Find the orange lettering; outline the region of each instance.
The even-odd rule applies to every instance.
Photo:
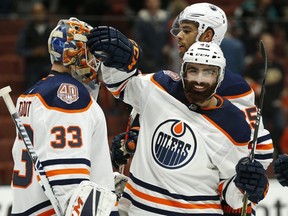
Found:
[[[83,204],[83,202],[81,198],[79,197],[77,201],[79,203],[75,206],[74,207],[74,211],[78,214],[76,215],[80,215],[80,210],[79,210]]]
[[[139,57],[139,49],[138,45],[134,41],[130,39],[130,40],[133,44],[133,56],[131,62],[128,66],[128,69],[131,70],[132,70],[133,66],[135,66]]]

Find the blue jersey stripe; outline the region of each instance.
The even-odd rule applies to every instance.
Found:
[[[50,200],[43,202],[29,209],[24,212],[15,214],[12,213],[11,215],[14,216],[23,216],[32,215],[36,212],[51,205],[52,207]]]
[[[171,193],[167,190],[163,188],[158,187],[142,181],[139,179],[135,177],[134,177],[132,173],[130,173],[130,179],[136,184],[140,186],[155,192],[163,194],[175,199],[181,199],[187,201],[205,201],[218,200],[220,199],[218,195],[212,196],[186,196],[184,195]]]
[[[59,186],[75,184],[80,184],[81,182],[86,180],[89,181],[89,179],[83,178],[78,178],[74,179],[70,179],[56,180],[51,180],[50,183],[51,186]]]
[[[137,200],[132,199],[132,197],[126,193],[124,193],[123,196],[131,201],[133,205],[143,210],[147,211],[147,215],[149,215],[149,212],[152,212],[158,214],[164,215],[177,216],[190,216],[188,215],[195,216],[219,216],[223,214],[209,213],[180,213],[178,212],[165,210],[148,206],[136,201]]]
[[[258,143],[262,143],[263,142],[271,139],[271,136],[272,135],[268,134],[260,137],[258,137],[257,142]]]
[[[90,167],[91,165],[91,164],[90,160],[83,158],[69,158],[65,159],[57,159],[42,161],[42,165],[45,167],[46,166],[61,165],[68,164],[84,164]]]
[[[260,160],[273,159],[273,153],[268,153],[270,154],[255,154],[255,158],[256,160]]]

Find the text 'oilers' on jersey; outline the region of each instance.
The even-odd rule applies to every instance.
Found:
[[[177,74],[166,71],[162,71],[154,74],[133,76],[118,71],[113,68],[102,67],[104,81],[111,92],[133,106],[140,115],[140,124],[141,128],[139,134],[137,148],[130,167],[131,174],[119,206],[130,215],[191,215],[195,214],[222,215],[221,199],[226,198],[229,205],[239,209],[242,205],[242,193],[238,190],[233,182],[233,177],[235,173],[235,166],[240,159],[248,155],[248,143],[250,139],[251,131],[241,111],[226,99],[216,96],[220,102],[218,106],[207,109],[202,109],[194,105],[188,104],[181,88],[177,83],[182,82]],[[225,182],[219,187],[221,179]]]
[[[35,85],[29,89],[18,98],[16,107],[23,123],[35,148],[35,151],[41,162],[51,185],[59,201],[64,212],[66,208],[70,197],[79,183],[84,180],[90,180],[110,190],[114,190],[114,180],[110,158],[107,136],[106,121],[102,110],[83,85],[67,73],[59,73],[53,70],[48,77],[40,81]],[[39,184],[25,146],[18,136],[16,137],[12,151],[14,163],[14,167],[12,184],[13,196],[13,204],[12,215],[52,215],[55,213],[50,203]]]
[[[256,120],[257,113],[257,109],[255,105],[255,96],[253,91],[247,83],[241,76],[230,71],[226,69],[225,71],[224,78],[221,84],[216,93],[221,96],[227,99],[240,109],[245,115],[247,121],[252,131],[251,135],[253,137]],[[274,149],[272,139],[270,133],[264,127],[262,119],[259,126],[258,137],[256,144],[255,153],[255,159],[261,163],[266,170],[271,163],[272,163],[273,159],[273,155]],[[170,93],[173,97],[177,98],[181,101],[186,101],[185,97],[183,93],[183,88],[182,81],[176,78],[178,75],[167,71],[165,72],[157,73],[160,78],[161,76],[162,83],[165,83],[163,88],[170,89]],[[132,72],[128,74],[123,73],[118,74],[111,71],[110,73],[113,74],[113,78],[106,77],[106,81],[107,86],[115,97],[118,97],[123,100],[124,96],[124,91],[122,91],[126,83],[126,81],[129,77],[137,75],[138,73],[134,73]],[[251,150],[253,146],[249,145],[249,149]],[[169,76],[165,75],[167,73],[171,74]]]

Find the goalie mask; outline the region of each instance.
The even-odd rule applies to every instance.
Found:
[[[199,102],[203,102],[211,98],[215,94],[217,89],[220,85],[224,77],[224,72],[226,64],[226,61],[220,47],[216,43],[212,42],[195,42],[188,50],[184,55],[180,74],[182,81],[184,90],[186,94],[191,96],[191,100],[195,103]],[[204,65],[204,70],[199,70],[196,66],[191,63]],[[193,77],[188,79],[188,71],[189,73],[189,77]]]
[[[84,82],[88,82],[95,79],[97,70],[99,66],[99,62],[90,53],[87,49],[86,44],[87,39],[86,36],[90,31],[93,27],[86,23],[81,21],[73,17],[68,20],[63,19],[59,21],[56,27],[52,31],[48,40],[48,51],[49,49],[51,63],[58,62],[64,65],[63,66],[71,68],[72,76],[77,79],[82,79],[80,80]]]
[[[227,18],[225,12],[220,8],[212,4],[208,3],[197,3],[189,6],[185,8],[175,20],[173,27],[174,28],[179,28],[179,25],[184,21],[192,21],[198,23],[198,34],[196,38],[196,41],[198,41],[200,37],[207,29],[209,27],[213,29],[214,33],[212,40],[213,41],[219,45],[222,41],[224,37],[227,30]],[[172,34],[175,36],[175,33]]]

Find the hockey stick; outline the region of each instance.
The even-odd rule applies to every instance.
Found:
[[[127,150],[125,146],[126,142],[128,139],[128,134],[134,121],[137,114],[137,113],[134,108],[133,108],[128,118],[127,126],[126,128],[126,132],[122,148],[125,155],[126,152],[127,154]],[[119,167],[119,173],[122,174],[124,173],[125,164],[124,166],[124,164]],[[134,144],[135,146],[135,143]]]
[[[0,90],[0,97],[3,97],[5,103],[7,107],[15,125],[27,149],[27,151],[32,162],[33,162],[34,168],[36,172],[39,177],[39,183],[41,186],[44,192],[49,199],[57,215],[58,216],[63,216],[63,213],[58,200],[57,199],[49,183],[48,177],[47,177],[42,165],[35,151],[31,141],[25,128],[16,110],[16,108],[9,93],[10,91],[11,93],[11,86],[7,86],[1,89]]]
[[[260,42],[260,47],[261,55],[264,61],[264,69],[263,80],[262,82],[260,95],[259,102],[256,119],[255,128],[253,136],[251,153],[250,154],[250,159],[252,162],[254,161],[256,145],[257,141],[260,122],[262,115],[262,110],[265,92],[265,85],[267,70],[267,57],[266,50],[264,46],[262,39]],[[248,199],[248,195],[246,192],[243,198],[243,204],[241,212],[241,216],[246,216],[247,210]]]

